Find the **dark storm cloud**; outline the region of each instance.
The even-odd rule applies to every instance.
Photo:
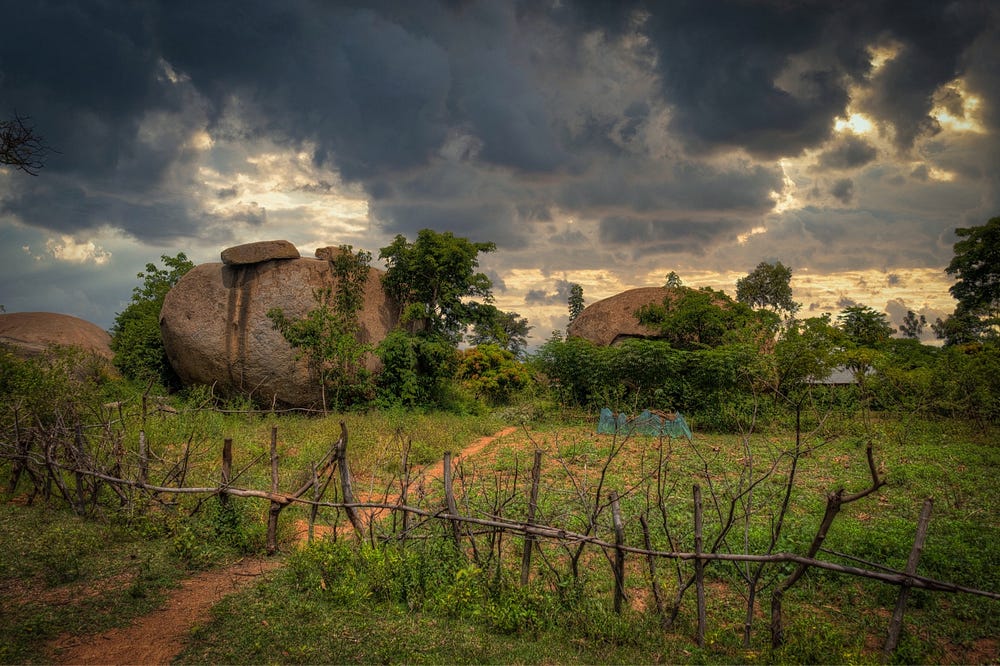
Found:
[[[848,178],[845,178],[836,180],[831,188],[830,192],[837,200],[846,205],[853,199],[854,193],[854,183],[852,179]]]
[[[935,130],[928,114],[935,91],[963,71],[965,50],[990,23],[989,4],[975,0],[948,3],[930,0],[901,3],[884,0],[851,0],[843,2],[706,2],[683,0],[675,2],[578,3],[573,10],[559,10],[575,16],[582,24],[619,32],[637,31],[648,37],[654,52],[663,90],[674,110],[672,125],[694,150],[737,146],[763,157],[795,155],[828,139],[833,119],[846,111],[850,83],[870,84],[871,91],[863,107],[878,119],[894,124],[897,145],[907,149],[919,133]],[[900,54],[872,78],[868,49],[878,42],[899,44]]]
[[[829,169],[846,170],[861,167],[873,161],[877,155],[877,149],[859,136],[850,135],[835,144],[829,149],[819,155],[818,166],[823,169]]]
[[[747,223],[736,220],[646,219],[630,217],[606,217],[599,222],[599,236],[602,243],[613,246],[617,245],[633,247],[636,256],[660,253],[675,253],[702,254],[705,248],[713,245],[723,239],[733,239],[748,228]]]
[[[187,133],[205,126],[216,139],[314,149],[314,159],[365,190],[375,218],[392,234],[433,227],[521,248],[535,237],[532,225],[550,219],[553,207],[603,218],[600,237],[619,243],[667,234],[673,239],[653,246],[663,251],[722,240],[749,223],[733,218],[768,213],[783,186],[780,169],[762,163],[716,166],[698,155],[733,148],[764,159],[796,154],[829,140],[834,118],[846,112],[849,85],[861,85],[861,103],[877,120],[893,124],[900,148],[934,128],[928,115],[935,94],[953,110],[960,102],[939,92],[940,85],[968,70],[974,91],[996,91],[996,42],[991,10],[980,1],[892,3],[888,0],[792,3],[778,1],[565,3],[447,2],[217,0],[203,3],[63,1],[19,5],[17,26],[0,43],[0,112],[28,112],[58,153],[46,167],[73,182],[65,193],[31,184],[32,196],[9,195],[3,207],[34,226],[74,232],[110,223],[141,239],[199,234],[199,225],[212,220],[194,201],[176,201],[199,186],[194,171]],[[600,33],[604,62],[620,56],[636,80],[651,82],[632,98],[593,75],[585,44]],[[822,168],[849,169],[871,162],[873,147],[850,137],[821,155]],[[671,139],[688,150],[652,152],[648,142],[654,117],[662,117]],[[873,75],[867,49],[878,43],[898,45],[897,57]],[[143,133],[157,113],[170,119],[159,138]],[[671,215],[727,221],[674,224]],[[987,99],[986,114],[996,124],[996,101]],[[302,188],[303,192],[322,191],[323,181]],[[849,202],[851,192],[840,187],[837,197]],[[506,184],[483,187],[500,175]],[[234,190],[212,187],[219,198]]]

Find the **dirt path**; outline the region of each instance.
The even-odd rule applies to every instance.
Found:
[[[517,431],[518,427],[514,426],[510,426],[493,435],[483,437],[464,448],[452,458],[453,464],[477,454],[484,448],[496,440],[513,433]],[[424,468],[423,473],[428,480],[442,480],[444,472],[442,463],[440,462],[428,466]]]
[[[208,620],[210,608],[224,597],[257,580],[261,575],[280,566],[281,559],[248,559],[222,570],[202,573],[183,581],[180,588],[172,592],[162,607],[138,619],[128,627],[113,629],[98,635],[61,637],[52,645],[55,661],[64,664],[168,664],[180,652],[191,629],[198,624]]]
[[[222,570],[201,573],[182,582],[180,588],[170,593],[162,607],[138,619],[128,627],[113,629],[98,635],[60,637],[53,643],[51,652],[56,662],[63,664],[140,664],[149,665],[168,664],[181,651],[192,628],[208,620],[210,609],[224,597],[254,582],[262,575],[281,566],[281,559],[248,559]],[[493,441],[517,431],[517,427],[508,427],[494,435],[481,438],[462,450],[453,460],[457,461],[476,454]],[[428,478],[440,480],[443,476],[442,465],[427,467],[425,473]],[[298,538],[305,540],[305,523],[301,521]]]

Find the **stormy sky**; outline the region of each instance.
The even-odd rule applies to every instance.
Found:
[[[26,116],[51,149],[38,176],[0,168],[0,302],[8,312],[44,310],[74,314],[107,328],[126,303],[145,263],[182,250],[197,262],[216,261],[225,247],[256,240],[287,238],[309,257],[317,247],[347,243],[377,253],[395,236],[429,228],[498,244],[480,265],[493,279],[497,306],[529,317],[535,343],[565,325],[569,284],[580,283],[588,303],[629,288],[658,285],[674,270],[688,286],[711,286],[735,294],[735,282],[761,261],[780,261],[793,268],[793,288],[806,316],[867,304],[899,323],[909,308],[932,320],[953,310],[946,267],[958,227],[981,224],[1000,212],[1000,6],[988,0],[773,0],[605,2],[241,0],[163,1],[38,0],[7,6],[8,26],[0,43],[0,117]]]

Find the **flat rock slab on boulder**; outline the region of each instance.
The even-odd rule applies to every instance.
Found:
[[[214,385],[224,392],[252,393],[257,398],[287,405],[309,407],[318,406],[321,398],[318,380],[312,376],[305,361],[274,327],[266,312],[279,307],[288,319],[299,319],[315,308],[314,291],[325,287],[336,288],[337,281],[329,262],[307,257],[233,265],[211,263],[199,265],[184,276],[166,296],[160,316],[160,325],[167,356],[182,382]],[[365,304],[359,315],[359,340],[364,343],[377,344],[398,322],[399,308],[384,292],[381,285],[382,271],[371,267],[365,290]],[[377,360],[373,357],[368,360],[369,370],[377,370]]]
[[[17,313],[0,313],[0,342],[14,348],[17,352],[27,355],[39,354],[52,346],[76,347],[95,354],[110,360],[113,355],[110,347],[111,339],[109,334],[95,324],[73,316],[48,312],[21,312]]]
[[[300,258],[300,253],[293,244],[285,240],[274,240],[249,243],[225,249],[221,254],[222,262],[227,265],[240,265],[253,264],[276,259],[295,259]]]
[[[594,303],[586,307],[569,326],[567,332],[568,336],[584,338],[598,345],[606,346],[628,338],[654,339],[660,336],[655,328],[641,324],[634,313],[642,307],[651,304],[660,304],[673,293],[673,289],[666,287],[643,287],[629,290]]]

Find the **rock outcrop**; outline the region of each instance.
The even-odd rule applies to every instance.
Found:
[[[301,257],[290,243],[281,240],[294,250],[294,257],[280,258],[273,256],[258,262],[211,263],[199,265],[185,275],[167,295],[160,316],[160,326],[167,354],[175,371],[184,382],[214,385],[221,391],[250,393],[261,399],[296,406],[315,406],[321,401],[318,380],[312,377],[305,362],[274,327],[266,312],[279,307],[289,319],[299,319],[315,308],[314,291],[325,287],[336,288],[336,280],[328,261]],[[381,285],[381,271],[372,267],[366,287],[364,307],[359,316],[361,342],[378,343],[398,322],[399,308],[384,292]],[[258,251],[242,245],[241,252],[223,251],[223,257],[246,259]],[[369,368],[375,370],[376,359],[371,359]]]
[[[113,355],[110,346],[111,339],[108,333],[96,325],[82,319],[69,315],[47,312],[20,312],[16,313],[0,313],[0,343],[10,346],[19,354],[30,355],[39,354],[52,346],[76,347],[110,360]]]
[[[586,307],[568,327],[567,336],[584,338],[598,345],[611,345],[628,338],[644,338],[651,339],[659,337],[656,329],[641,324],[635,314],[642,306],[650,304],[661,304],[673,290],[667,287],[643,287],[629,290],[594,303]]]
[[[263,241],[245,244],[225,249],[221,254],[222,262],[227,265],[243,265],[259,263],[270,260],[281,259],[298,259],[300,255],[296,247],[290,242],[283,240]]]

